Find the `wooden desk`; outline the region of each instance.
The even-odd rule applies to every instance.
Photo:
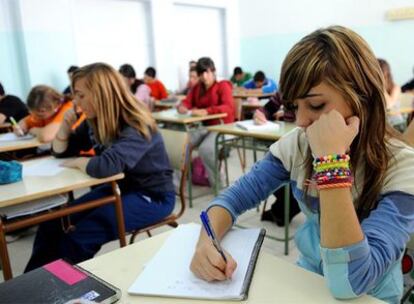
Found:
[[[206,128],[210,131],[218,133],[215,143],[216,154],[215,165],[215,180],[218,181],[219,167],[218,152],[220,146],[226,146],[226,145],[243,149],[243,153],[242,168],[244,173],[246,157],[245,150],[248,149],[253,150],[253,162],[257,162],[257,151],[268,151],[267,146],[263,146],[263,142],[268,145],[269,145],[276,141],[285,134],[297,127],[294,123],[282,122],[276,122],[281,127],[276,131],[271,131],[265,130],[257,131],[248,131],[237,127],[235,123],[229,124],[212,126]],[[284,222],[289,223],[290,195],[289,184],[285,186],[284,215]],[[274,237],[269,237],[277,241],[285,242],[285,255],[288,255],[289,251],[289,240],[292,239],[289,235],[289,225],[285,225],[285,229],[284,238]],[[224,160],[226,175],[228,178],[228,167],[227,160],[225,157]],[[225,135],[232,135],[238,137],[235,139],[226,140]],[[217,195],[219,191],[219,183],[216,181],[215,191],[215,195]],[[246,144],[246,139],[251,139],[251,144]],[[239,144],[239,137],[242,141],[242,145]],[[229,181],[227,177],[227,185],[229,185]]]
[[[113,194],[107,197],[88,202],[77,206],[65,207],[44,213],[39,213],[29,217],[18,218],[14,220],[7,220],[0,218],[0,256],[5,280],[12,278],[12,274],[5,236],[6,233],[54,219],[60,218],[75,213],[98,207],[106,204],[113,203],[115,207],[118,224],[119,237],[121,246],[126,246],[125,235],[125,229],[120,192],[116,181],[123,178],[124,174],[118,174],[107,178],[97,179],[91,177],[77,169],[65,168],[59,174],[52,176],[23,176],[23,180],[16,183],[5,185],[0,185],[0,207],[3,207],[20,204],[31,200],[69,192],[78,189],[106,183],[111,183]],[[30,166],[36,165],[40,162],[51,157],[39,158],[34,160],[23,162],[23,171]]]
[[[275,93],[276,92],[268,93],[260,93],[254,92],[247,90],[237,90],[233,91],[233,97],[235,98],[239,98],[246,99],[249,97],[255,97],[260,99],[263,98],[268,98],[274,95]]]
[[[322,276],[313,273],[266,253],[261,250],[249,292],[249,298],[242,303],[253,304],[288,303],[340,303],[365,304],[384,303],[379,300],[369,296],[365,296],[349,301],[337,301],[331,295]],[[84,268],[117,287],[121,289],[122,293],[120,303],[161,304],[167,303],[171,304],[180,303],[196,304],[203,303],[209,304],[218,303],[237,303],[233,301],[215,301],[137,296],[128,294],[127,290],[141,272],[145,266],[160,248],[168,236],[170,232],[164,233],[97,257],[79,264]],[[153,274],[161,276],[163,274]]]
[[[152,113],[152,117],[157,121],[162,122],[166,122],[179,124],[183,124],[185,125],[204,121],[217,119],[221,119],[227,116],[227,113],[222,113],[203,116],[192,116],[188,114],[180,114],[174,109],[170,109],[172,110],[168,110],[159,112],[154,112]]]
[[[12,131],[12,127],[11,123],[3,123],[1,124],[0,125],[0,133],[4,133]]]
[[[175,101],[164,101],[160,100],[162,101],[156,101],[154,104],[154,110],[158,111],[171,109],[174,108],[177,102]]]
[[[235,123],[220,125],[210,126],[206,128],[210,131],[216,132],[220,134],[228,134],[237,136],[242,137],[248,137],[263,140],[276,141],[285,134],[297,127],[294,123],[282,122],[277,122],[281,127],[276,131],[248,131],[241,128],[237,127]]]
[[[37,138],[33,138],[33,139],[24,140],[10,141],[0,141],[0,153],[3,152],[11,152],[24,149],[33,148],[40,147],[38,146],[44,145]]]

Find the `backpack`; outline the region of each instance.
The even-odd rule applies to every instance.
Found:
[[[208,178],[208,174],[204,165],[200,157],[197,157],[193,159],[192,164],[192,183],[195,185],[206,186],[210,186],[210,184]]]
[[[21,180],[22,180],[22,165],[16,161],[0,161],[0,184],[7,184],[17,182]]]

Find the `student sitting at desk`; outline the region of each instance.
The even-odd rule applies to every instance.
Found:
[[[18,121],[28,115],[28,110],[25,104],[17,97],[13,95],[6,94],[4,88],[0,82],[0,124],[8,122],[12,122],[8,119],[11,117]]]
[[[223,120],[224,124],[234,122],[234,103],[232,95],[232,87],[229,81],[217,81],[215,71],[216,71],[214,63],[209,57],[203,57],[198,60],[196,68],[200,80],[177,108],[178,112],[184,114],[191,110],[191,114],[197,116],[203,116],[211,114],[224,113],[228,114]],[[206,129],[202,128],[190,133],[193,146],[199,146],[199,154],[207,170],[210,186],[214,186],[215,150],[215,139],[217,134],[213,132],[208,132]],[[221,120],[208,120],[207,124],[212,125],[219,124]]]
[[[298,127],[272,145],[268,154],[232,186],[221,193],[209,206],[208,213],[217,236],[221,239],[243,212],[256,206],[270,194],[285,183],[290,183],[294,194],[306,216],[306,221],[296,234],[295,240],[300,253],[298,264],[311,271],[323,275],[333,296],[342,299],[355,298],[363,294],[369,294],[390,303],[399,303],[403,287],[401,260],[406,244],[414,230],[414,150],[400,140],[400,135],[386,123],[386,114],[383,77],[377,60],[366,42],[354,32],[344,27],[333,26],[315,31],[302,39],[290,50],[282,65],[280,80],[280,92],[285,105],[296,110],[296,123]],[[227,265],[203,230],[191,264],[192,271],[199,277],[206,280],[224,280],[231,277],[236,267],[236,261],[227,253]]]
[[[40,142],[47,143],[51,142],[55,137],[62,123],[66,111],[73,108],[73,103],[65,98],[64,96],[52,88],[44,85],[40,85],[33,87],[28,96],[27,103],[30,113],[30,115],[19,121],[19,128],[14,127],[14,131],[17,135],[21,135],[21,131],[25,134],[29,133],[37,137]]]
[[[243,87],[251,92],[264,93],[272,93],[276,91],[277,91],[277,85],[275,81],[271,79],[266,77],[266,75],[261,71],[257,71],[254,76],[253,79],[248,81],[243,84]]]
[[[136,74],[134,68],[129,64],[123,64],[119,69],[120,74],[123,76],[125,82],[138,101],[142,102],[147,105],[147,107],[151,110],[153,105],[152,103],[151,90],[148,85],[145,84],[144,81],[136,78]]]
[[[79,104],[88,120],[77,128],[75,133],[70,131],[76,117],[72,111],[68,113],[53,143],[53,150],[57,157],[76,156],[80,151],[95,147],[96,156],[91,158],[81,157],[66,162],[65,166],[79,169],[93,177],[102,178],[121,173],[125,173],[125,178],[119,182],[125,220],[126,232],[147,226],[169,215],[173,210],[175,203],[175,194],[172,178],[172,172],[162,138],[152,117],[145,105],[137,102],[125,85],[119,73],[107,64],[95,63],[81,68],[74,74],[72,82],[76,104]],[[38,229],[31,257],[25,271],[31,270],[59,258],[67,258],[75,264],[93,257],[102,245],[118,237],[117,222],[113,205],[106,205],[96,209],[71,216],[71,222],[76,228],[68,233],[62,232],[60,220],[51,221],[41,224]],[[75,205],[107,196],[113,191],[108,184],[95,188],[69,205]]]
[[[194,88],[194,87],[199,81],[199,77],[197,73],[196,67],[190,67],[189,72],[189,79],[186,86],[187,87],[182,90],[177,92],[176,95],[187,95],[190,91],[190,90]]]
[[[146,85],[150,87],[151,91],[151,96],[156,100],[160,100],[164,99],[168,97],[168,94],[166,89],[164,85],[160,80],[156,79],[156,71],[153,67],[149,67],[145,70],[144,75],[144,81]]]
[[[72,66],[69,67],[67,71],[67,75],[70,82],[72,77],[72,76],[74,72],[78,69],[80,68],[77,66],[72,65]],[[64,94],[62,95],[69,96],[67,97],[72,98],[72,94],[70,85],[68,85],[64,90],[62,93]]]
[[[295,115],[293,111],[282,111],[282,100],[278,91],[275,94],[271,96],[263,108],[255,111],[253,118],[256,124],[263,124],[268,121],[281,120],[289,122],[295,122]],[[284,205],[285,193],[284,188],[281,188],[274,192],[276,199],[269,210],[263,212],[261,220],[275,222],[277,226],[281,227],[285,225],[284,217],[285,203]],[[292,191],[290,191],[289,220],[289,224],[294,216],[300,213],[300,209],[297,201],[294,197]]]
[[[238,87],[242,87],[244,83],[245,83],[251,79],[252,77],[252,75],[250,73],[246,72],[243,71],[241,67],[235,67],[234,70],[233,74],[230,80],[234,86]]]

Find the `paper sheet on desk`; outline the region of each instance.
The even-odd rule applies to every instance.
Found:
[[[188,224],[177,227],[161,248],[146,266],[143,271],[129,289],[128,292],[133,294],[150,295],[170,297],[210,299],[242,299],[243,295],[243,286],[246,274],[256,242],[260,233],[260,229],[239,229],[230,231],[222,241],[222,246],[234,257],[238,264],[232,279],[220,282],[207,282],[199,279],[193,275],[189,268],[190,264],[199,235],[200,231],[200,225],[192,224]]]
[[[236,122],[236,126],[242,129],[249,131],[278,131],[280,127],[280,125],[276,123],[268,121],[265,123],[260,125],[256,124],[253,120],[243,120],[245,121],[240,121]]]
[[[17,136],[16,134],[9,132],[10,133],[2,134],[0,136],[0,142],[15,141],[27,140],[35,138],[34,137],[34,136],[30,134],[27,134],[23,136]]]
[[[40,160],[33,164],[24,165],[23,168],[23,177],[28,176],[54,176],[60,173],[61,171],[65,169],[66,168],[61,166],[62,163],[68,160],[69,159],[67,159],[46,158],[48,159]]]

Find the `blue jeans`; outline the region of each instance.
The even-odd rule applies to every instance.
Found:
[[[25,272],[32,270],[57,259],[64,258],[73,263],[78,263],[91,258],[98,252],[103,244],[118,238],[118,233],[116,216],[114,204],[109,204],[83,212],[77,213],[70,216],[71,222],[76,227],[75,230],[67,233],[63,232],[60,219],[50,221],[40,224],[34,242],[32,255],[26,267]],[[145,227],[158,221],[169,215],[173,211],[175,203],[175,192],[170,192],[164,193],[162,199],[152,200],[138,192],[129,192],[121,195],[125,224],[125,231],[130,231]],[[85,202],[101,198],[112,194],[112,188],[108,185],[104,185],[96,188],[78,199],[70,203],[71,206],[81,204]]]

